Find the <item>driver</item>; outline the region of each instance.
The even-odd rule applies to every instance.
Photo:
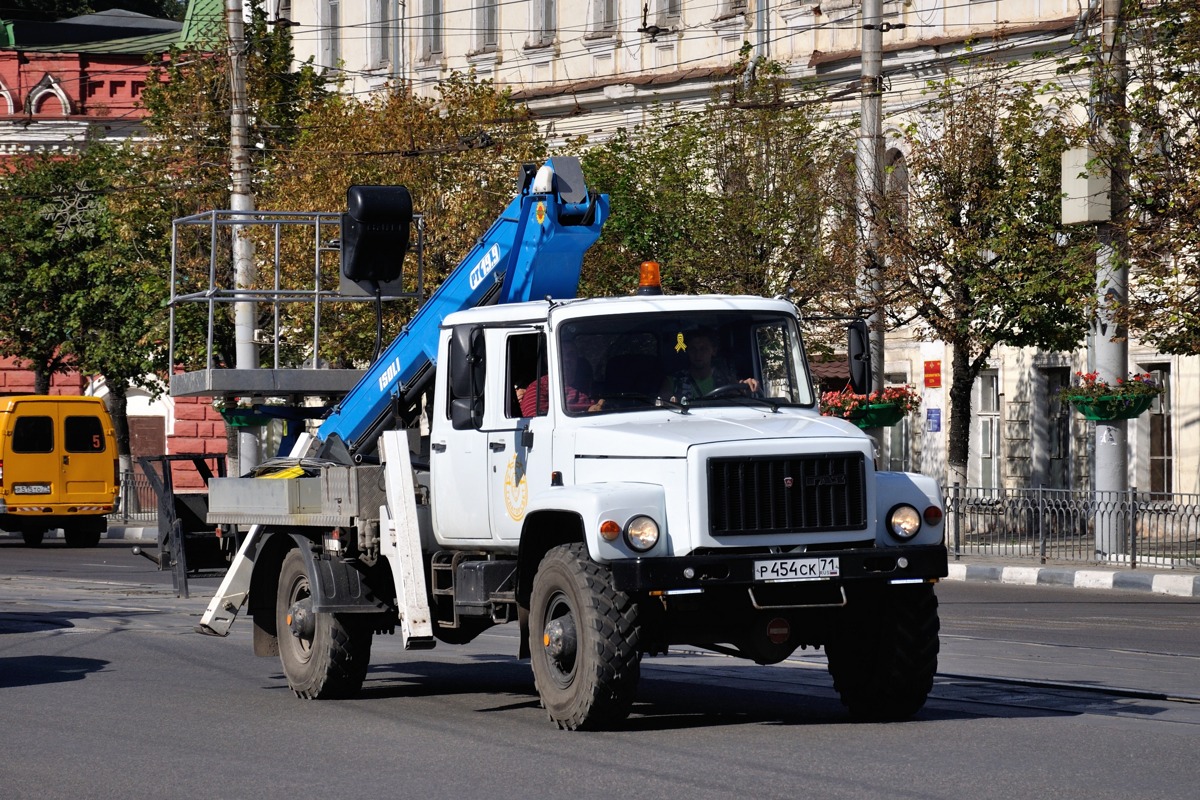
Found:
[[[755,378],[750,377],[739,380],[724,363],[715,361],[718,346],[716,332],[703,327],[687,335],[679,334],[677,348],[685,351],[688,363],[686,367],[667,377],[662,393],[676,401],[686,398],[693,399],[701,397],[720,387],[739,383],[746,384],[750,393],[757,392],[759,383]]]

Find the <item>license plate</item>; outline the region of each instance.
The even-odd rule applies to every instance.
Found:
[[[13,488],[14,494],[21,495],[30,495],[51,494],[51,486],[48,484],[16,484]]]
[[[838,557],[820,557],[818,558],[802,558],[755,561],[753,576],[756,581],[799,581],[835,578],[840,576],[840,565]]]

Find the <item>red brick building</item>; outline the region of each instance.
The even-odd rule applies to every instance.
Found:
[[[0,166],[22,153],[51,151],[69,153],[90,139],[119,140],[141,136],[142,95],[151,72],[153,58],[166,56],[172,46],[217,40],[223,29],[223,3],[218,0],[191,0],[184,23],[115,10],[52,22],[0,20]],[[226,453],[225,424],[207,398],[151,398],[147,392],[129,391],[129,419],[132,455],[191,453]],[[13,359],[0,359],[0,395],[33,393],[33,373],[17,367]],[[51,395],[108,394],[103,383],[75,373],[53,377]]]

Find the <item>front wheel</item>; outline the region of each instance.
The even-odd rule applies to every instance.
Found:
[[[572,730],[601,728],[623,720],[629,714],[640,675],[639,631],[636,606],[628,596],[613,589],[609,570],[591,561],[582,543],[555,547],[544,556],[533,582],[530,610],[529,643],[535,683],[544,708],[559,728]]]
[[[852,596],[826,646],[829,671],[843,703],[858,720],[891,721],[909,718],[922,708],[931,689],[937,668],[940,623],[933,586],[927,585],[895,586],[881,591]]]
[[[43,542],[46,533],[46,529],[42,528],[31,528],[21,530],[24,545],[30,547],[40,547]]]
[[[298,697],[306,699],[337,699],[353,696],[360,690],[368,667],[373,631],[352,615],[313,612],[312,590],[303,555],[293,548],[283,560],[277,592],[276,611],[276,628],[283,671],[290,687]]]

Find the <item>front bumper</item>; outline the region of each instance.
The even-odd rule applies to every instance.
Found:
[[[615,589],[628,593],[727,588],[765,584],[753,577],[754,562],[787,558],[803,559],[838,557],[840,567],[838,576],[794,583],[836,582],[873,580],[880,581],[929,580],[945,577],[948,573],[947,549],[941,544],[886,548],[853,549],[782,555],[751,554],[714,555],[616,560],[610,563]]]

